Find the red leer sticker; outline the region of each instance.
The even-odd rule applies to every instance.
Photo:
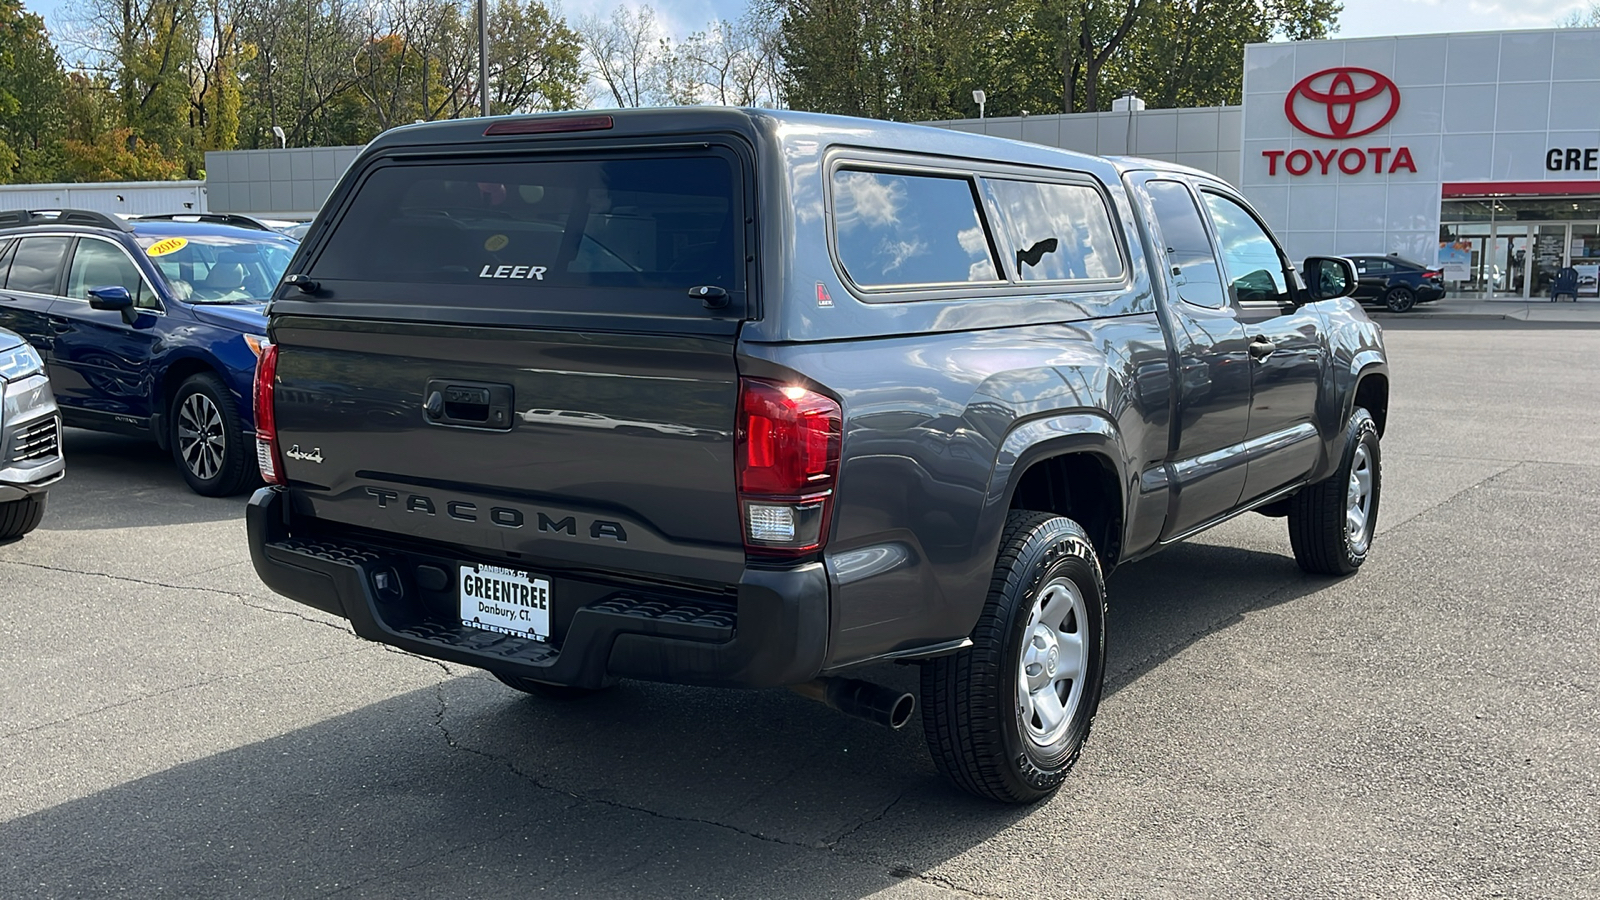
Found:
[[[833,301],[825,285],[821,283],[816,283],[816,299],[818,307],[833,307]]]

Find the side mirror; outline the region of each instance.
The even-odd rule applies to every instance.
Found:
[[[90,306],[94,309],[108,311],[120,311],[133,308],[134,303],[133,298],[126,288],[119,286],[107,286],[88,290]]]
[[[1309,299],[1313,301],[1327,300],[1350,296],[1358,286],[1354,265],[1350,260],[1339,257],[1312,256],[1306,259],[1301,270]]]
[[[120,311],[123,322],[132,326],[140,315],[134,305],[134,301],[128,290],[121,286],[106,286],[88,290],[90,306],[94,309],[109,311]]]

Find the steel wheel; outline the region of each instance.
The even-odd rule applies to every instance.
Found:
[[[221,471],[227,452],[226,431],[221,413],[209,397],[200,392],[193,392],[184,399],[179,409],[177,424],[178,449],[185,465],[196,478],[208,481],[215,478]]]
[[[1075,584],[1067,578],[1056,578],[1042,588],[1032,608],[1018,668],[1017,687],[1018,708],[1025,736],[1037,747],[1048,747],[1058,742],[1072,720],[1081,698],[1088,658],[1081,628],[1087,614],[1085,600]]]
[[[1359,553],[1366,553],[1370,539],[1369,529],[1373,476],[1371,454],[1366,444],[1357,444],[1352,458],[1347,493],[1346,521],[1350,545]]]

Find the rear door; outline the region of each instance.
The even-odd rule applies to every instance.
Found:
[[[48,364],[52,363],[54,334],[49,324],[48,313],[59,291],[65,259],[73,238],[65,235],[36,235],[17,238],[0,258],[0,326],[17,332],[40,352]]]
[[[1143,190],[1150,203],[1159,258],[1163,258],[1174,296],[1166,307],[1171,317],[1176,363],[1177,414],[1170,453],[1175,490],[1162,538],[1173,539],[1234,508],[1242,494],[1247,474],[1247,457],[1243,450],[1249,419],[1251,373],[1245,330],[1219,268],[1212,241],[1194,195],[1184,181],[1154,177],[1143,182]]]
[[[531,156],[379,159],[365,168],[331,228],[294,263],[316,283],[313,295],[283,288],[273,307],[272,337],[279,346],[277,420],[293,502],[318,518],[458,547],[463,557],[522,560],[537,566],[589,566],[683,579],[736,580],[744,562],[735,490],[734,426],[738,389],[733,345],[746,309],[750,162],[737,147],[710,142]]]

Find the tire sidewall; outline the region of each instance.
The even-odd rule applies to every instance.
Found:
[[[1367,447],[1373,476],[1369,503],[1367,527],[1368,536],[1366,548],[1359,550],[1354,546],[1347,519],[1341,527],[1342,543],[1346,565],[1352,572],[1364,563],[1371,550],[1379,515],[1382,492],[1382,480],[1381,449],[1376,424],[1366,409],[1357,407],[1354,411],[1347,426],[1343,459],[1337,474],[1341,484],[1347,484],[1353,467],[1356,449],[1364,443]]]
[[[1003,737],[1008,775],[1018,779],[1027,791],[1045,793],[1060,785],[1085,742],[1102,693],[1105,655],[1104,588],[1092,545],[1068,519],[1052,519],[1036,527],[1030,534],[1025,552],[1019,555],[1016,565],[1023,577],[1016,582],[1025,587],[1008,598],[1005,648],[997,685],[996,708],[1007,711]],[[1088,653],[1084,688],[1069,727],[1057,741],[1045,748],[1028,739],[1016,699],[1017,678],[1032,605],[1042,586],[1063,575],[1072,580],[1084,597],[1087,621],[1080,623]]]
[[[246,479],[242,471],[245,463],[243,426],[235,407],[216,377],[208,374],[190,376],[176,391],[169,412],[169,441],[174,460],[183,478],[194,492],[207,496],[227,496],[238,492]],[[216,407],[223,420],[225,445],[224,461],[217,475],[211,479],[201,479],[191,471],[184,457],[179,435],[181,407],[185,400],[195,393],[203,393]]]

